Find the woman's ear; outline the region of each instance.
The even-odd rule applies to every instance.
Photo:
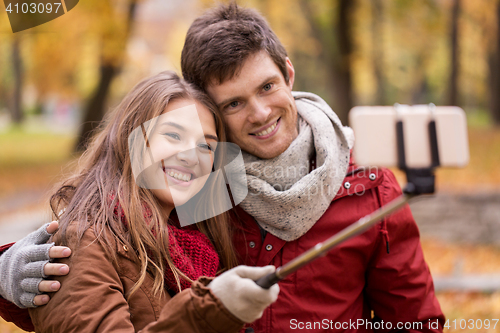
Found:
[[[288,85],[290,89],[291,90],[292,90],[294,81],[295,73],[293,65],[291,61],[287,56],[286,59],[286,68],[288,73],[289,79]]]

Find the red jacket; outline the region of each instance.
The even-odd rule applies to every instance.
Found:
[[[367,231],[343,243],[322,257],[281,282],[279,299],[265,311],[261,319],[250,325],[257,332],[277,333],[294,331],[315,332],[346,331],[371,332],[370,327],[398,329],[398,323],[413,325],[415,329],[401,328],[410,332],[442,332],[444,317],[434,293],[432,278],[424,259],[419,239],[419,232],[408,205]],[[329,208],[318,222],[303,236],[292,242],[283,241],[267,232],[264,241],[259,228],[250,215],[238,208],[233,213],[238,228],[233,239],[242,264],[262,266],[270,264],[281,266],[308,249],[397,197],[401,192],[393,174],[385,169],[373,170],[375,177],[369,177],[370,172],[354,172],[343,180],[350,183],[349,189],[342,187]],[[33,330],[27,309],[19,309],[14,305],[0,298],[0,316],[26,330]],[[422,328],[418,327],[418,322],[422,323]]]
[[[28,309],[23,309],[19,308],[14,304],[0,297],[0,316],[6,321],[15,323],[19,327],[24,330],[29,331],[35,331],[29,315]],[[15,243],[11,243],[1,246],[0,247],[0,255],[14,244]]]
[[[419,239],[419,232],[408,205],[367,231],[349,240],[330,251],[327,255],[302,268],[294,274],[280,282],[280,293],[277,301],[266,310],[261,319],[250,325],[257,332],[277,333],[294,331],[317,332],[343,331],[372,332],[372,328],[391,328],[397,331],[399,321],[408,332],[442,332],[444,317],[434,293],[433,281],[423,255]],[[386,169],[356,172],[345,178],[344,183],[349,182],[350,186],[343,186],[326,212],[305,235],[292,242],[286,242],[267,232],[263,241],[260,230],[252,217],[239,208],[235,212],[242,226],[235,236],[235,242],[242,264],[259,266],[270,265],[281,266],[317,244],[345,228],[362,217],[376,210],[402,194],[393,173]],[[421,322],[421,328],[414,324],[414,329],[406,329],[414,322]]]

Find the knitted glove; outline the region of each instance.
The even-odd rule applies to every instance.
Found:
[[[17,242],[4,253],[0,257],[0,295],[4,298],[21,308],[32,307],[36,307],[33,303],[34,298],[39,292],[38,286],[42,279],[48,277],[44,273],[44,266],[49,260],[49,250],[55,243],[46,244],[51,235],[46,230],[48,224],[46,224]]]
[[[240,265],[220,275],[210,282],[208,286],[212,292],[234,316],[246,323],[250,323],[258,319],[262,316],[264,309],[277,300],[279,289],[278,283],[267,289],[263,289],[254,282],[261,277],[274,272],[276,268],[274,266],[254,267]]]

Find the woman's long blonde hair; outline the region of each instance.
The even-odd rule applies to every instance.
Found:
[[[60,186],[50,201],[53,213],[60,222],[59,234],[62,244],[67,245],[66,229],[70,223],[77,221],[79,240],[87,229],[93,228],[98,240],[116,266],[117,258],[111,237],[115,237],[135,252],[131,251],[141,266],[140,277],[128,296],[135,292],[143,282],[148,271],[154,276],[154,294],[164,293],[164,272],[167,267],[173,271],[179,290],[181,278],[189,280],[172,262],[169,251],[167,220],[162,216],[161,207],[151,191],[137,186],[133,178],[128,146],[128,138],[132,131],[142,124],[162,114],[170,101],[180,98],[198,100],[210,110],[214,115],[219,141],[224,142],[226,138],[221,116],[217,108],[208,96],[187,83],[172,72],[163,72],[139,83],[128,93],[116,109],[108,114],[79,161],[78,171]],[[197,224],[198,229],[210,239],[220,257],[220,268],[227,269],[234,267],[237,263],[231,237],[231,227],[228,214],[225,213]],[[126,228],[114,211],[118,201],[127,222]],[[145,217],[145,209],[150,217]]]

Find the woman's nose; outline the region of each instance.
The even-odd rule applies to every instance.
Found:
[[[198,157],[196,151],[195,147],[194,149],[185,150],[178,153],[177,154],[177,159],[182,162],[189,166],[193,166],[199,163]]]

